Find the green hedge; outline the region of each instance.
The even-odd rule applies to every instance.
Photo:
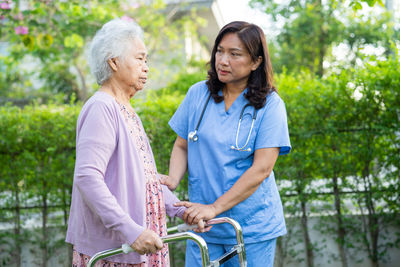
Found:
[[[1,244],[3,244],[1,256],[1,266],[10,266],[15,261],[21,261],[22,243],[28,243],[37,244],[38,249],[33,249],[38,256],[39,261],[47,260],[57,248],[65,246],[61,239],[53,239],[50,230],[50,226],[59,225],[65,225],[69,208],[75,155],[75,122],[81,106],[72,106],[51,104],[46,106],[37,105],[27,106],[23,109],[11,106],[0,107],[0,180],[1,202],[0,217],[2,226],[9,224],[11,229],[1,234]],[[55,211],[59,212],[60,216],[54,216]],[[32,227],[34,232],[29,231]]]
[[[278,183],[283,180],[290,183],[282,183],[280,190],[287,215],[301,216],[301,239],[305,247],[305,253],[293,253],[293,246],[281,247],[286,253],[292,252],[291,256],[296,260],[306,260],[308,266],[314,265],[313,260],[327,243],[314,243],[308,235],[307,219],[311,213],[318,214],[328,214],[325,218],[321,218],[318,228],[322,235],[332,236],[337,242],[340,250],[348,252],[333,256],[333,260],[347,261],[347,256],[353,260],[364,260],[354,252],[363,251],[375,265],[389,258],[388,251],[394,247],[399,247],[400,219],[400,187],[399,183],[400,159],[400,76],[398,60],[390,60],[365,66],[356,70],[345,70],[338,74],[334,73],[322,79],[316,79],[305,73],[295,76],[283,74],[278,77],[278,87],[287,107],[291,140],[293,147],[292,153],[286,157],[280,157],[275,168]],[[385,231],[391,227],[398,230],[395,234]],[[330,226],[333,221],[335,226]]]
[[[321,234],[333,236],[344,250],[364,250],[373,262],[380,262],[386,259],[388,250],[392,247],[398,247],[400,242],[397,231],[397,239],[386,239],[388,234],[383,231],[383,227],[399,227],[399,167],[400,72],[400,65],[397,59],[372,65],[352,71],[345,71],[319,79],[306,73],[295,76],[284,74],[277,76],[277,86],[287,108],[290,132],[293,149],[290,155],[279,158],[275,170],[285,208],[286,215],[307,219],[311,212],[322,214],[327,211],[334,215],[321,216]],[[0,256],[0,266],[9,266],[21,260],[21,242],[30,242],[38,244],[35,254],[42,264],[60,249],[66,249],[62,237],[54,239],[47,230],[53,226],[61,226],[64,230],[68,214],[75,155],[75,123],[82,105],[32,105],[21,108],[10,106],[0,106],[0,192],[1,199],[0,220],[2,224],[8,223],[10,231],[0,233],[2,252]],[[189,85],[204,79],[205,73],[181,74],[176,81],[163,90],[149,93],[146,99],[134,99],[133,105],[141,118],[151,142],[159,172],[167,173],[170,152],[176,136],[167,124],[170,118],[182,100]],[[294,249],[294,245],[282,245],[296,237],[296,233],[290,234],[293,226],[288,222],[289,234],[277,244],[281,255],[288,255],[294,259],[311,261],[324,245],[301,239],[308,253]],[[40,223],[35,229],[35,235],[27,235],[26,222],[33,219]],[[186,181],[177,188],[181,198],[186,198]],[[301,220],[303,234],[308,229],[307,220]],[[176,266],[180,266],[182,258],[172,258]],[[332,229],[324,219],[337,224]],[[172,254],[177,253],[172,246]],[[335,255],[341,259],[343,255]]]

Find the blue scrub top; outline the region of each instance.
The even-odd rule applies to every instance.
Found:
[[[189,201],[198,203],[210,204],[230,189],[233,185],[252,164],[255,150],[263,148],[280,147],[280,155],[289,153],[291,148],[288,131],[286,111],[284,103],[276,92],[272,92],[267,96],[266,105],[257,111],[257,115],[247,148],[251,148],[251,151],[240,151],[231,149],[231,145],[236,146],[236,136],[240,114],[244,106],[250,102],[244,98],[245,89],[226,112],[224,101],[216,104],[211,97],[198,130],[198,142],[188,141]],[[251,243],[271,239],[286,234],[286,229],[281,202],[273,172],[251,196],[231,209],[216,217],[229,217],[238,221],[243,230],[245,243]],[[169,122],[172,129],[181,137],[187,140],[189,132],[194,131],[208,97],[209,93],[206,83],[202,81],[193,85],[189,90],[185,98]],[[232,226],[226,224],[214,225],[210,231],[201,235],[208,242],[219,244],[236,244],[236,236]],[[238,147],[242,147],[246,142],[250,129],[255,108],[250,106],[244,110],[238,138]]]

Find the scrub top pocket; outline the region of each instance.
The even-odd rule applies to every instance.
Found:
[[[268,201],[266,199],[266,194],[265,189],[263,183],[254,193],[245,200],[235,206],[230,210],[230,214],[232,218],[239,222],[243,226],[248,226],[254,224],[256,225],[262,223],[267,219],[266,209],[268,205]]]
[[[188,179],[188,190],[189,198],[191,202],[201,203],[202,196],[198,189],[200,188],[201,184],[200,184],[201,182],[199,178],[191,176],[189,176]]]

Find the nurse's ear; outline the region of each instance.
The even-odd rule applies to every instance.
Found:
[[[253,61],[251,69],[253,71],[255,71],[259,66],[262,62],[263,59],[262,56],[260,56],[256,59],[258,60]]]

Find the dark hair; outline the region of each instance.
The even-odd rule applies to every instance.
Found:
[[[217,94],[225,85],[218,78],[215,66],[215,55],[219,44],[223,37],[228,33],[236,33],[249,53],[253,62],[255,62],[261,55],[262,61],[256,70],[251,72],[247,83],[247,92],[245,95],[246,99],[257,109],[261,108],[266,104],[266,95],[272,91],[277,91],[273,84],[273,72],[270,58],[264,33],[261,28],[253,24],[241,21],[234,21],[224,26],[220,31],[216,38],[209,64],[208,77],[207,84],[211,95],[216,103],[220,102],[225,98]]]

